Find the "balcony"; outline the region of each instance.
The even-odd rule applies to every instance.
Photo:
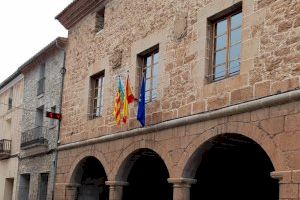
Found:
[[[11,140],[2,139],[1,141],[0,139],[0,159],[4,159],[10,157],[11,149]]]
[[[45,137],[45,136],[47,132],[47,128],[39,126],[33,129],[23,132],[21,138],[21,149],[26,149],[41,146],[46,146],[48,145],[48,141]]]
[[[39,80],[37,86],[37,96],[38,96],[44,93],[45,89],[45,78],[43,78]]]

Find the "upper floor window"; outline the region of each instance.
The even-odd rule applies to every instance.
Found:
[[[36,109],[35,124],[36,127],[43,127],[44,117],[44,106],[42,106]]]
[[[212,73],[213,81],[217,81],[240,73],[240,58],[241,46],[242,14],[242,10],[238,9],[212,22],[212,41],[213,45],[212,50]]]
[[[90,113],[90,118],[93,119],[101,116],[103,112],[103,100],[104,82],[104,72],[100,73],[91,77],[91,99],[90,106],[91,104]]]
[[[104,19],[105,13],[105,7],[101,9],[96,13],[96,18],[95,31],[96,33],[100,31],[104,28],[104,23],[105,17]]]
[[[158,46],[147,51],[148,52],[142,55],[141,56],[143,62],[142,71],[143,76],[145,76],[146,82],[146,87],[145,98],[146,102],[150,102],[156,99],[157,97],[158,76],[159,64],[159,51]]]
[[[13,106],[13,87],[11,87],[9,91],[8,106],[8,110],[11,110]]]
[[[43,94],[45,90],[45,64],[42,64],[40,67],[39,79],[38,82],[37,91],[37,95]]]

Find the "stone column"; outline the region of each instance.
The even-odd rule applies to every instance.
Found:
[[[78,188],[80,187],[80,184],[69,184],[68,186],[67,184],[65,191],[66,189],[65,195],[65,199],[68,200],[73,200],[77,199]]]
[[[271,173],[271,177],[279,180],[279,200],[290,199],[298,199],[300,196],[298,189],[300,185],[300,170],[292,170],[288,171],[276,171]]]
[[[123,191],[123,187],[128,185],[128,182],[120,181],[106,181],[105,184],[109,186],[109,200],[121,200],[122,198]]]
[[[184,178],[169,178],[168,181],[169,183],[173,184],[173,200],[190,200],[190,189],[191,185],[196,183],[197,181],[196,179]]]

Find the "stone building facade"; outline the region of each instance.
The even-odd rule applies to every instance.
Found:
[[[64,47],[66,43],[66,38],[57,38],[35,55],[18,69],[24,74],[24,110],[22,120],[22,130],[20,148],[18,174],[18,194],[17,199],[28,199],[32,200],[37,199],[43,199],[48,200],[52,199],[55,169],[56,167],[56,149],[58,138],[59,122],[52,119],[46,118],[46,111],[60,112],[61,106],[61,96],[64,68]]]
[[[296,0],[188,0],[181,1],[165,0],[142,1],[138,0],[99,0],[93,1],[75,0],[56,17],[69,31],[69,40],[66,53],[66,73],[64,85],[62,109],[63,116],[58,151],[58,162],[56,178],[55,199],[108,199],[112,200],[159,199],[169,200],[208,199],[299,199],[300,171],[300,109],[300,67],[299,63],[300,53],[300,3]],[[137,103],[130,105],[130,122],[117,127],[113,115],[113,106],[119,76],[124,82],[128,73],[136,97],[138,97],[140,84],[144,65],[151,69],[148,102],[146,106],[146,127],[141,128],[136,119]],[[101,80],[101,99],[95,113],[93,96],[95,77]],[[230,59],[236,53],[237,59]]]
[[[23,75],[19,72],[21,71],[17,71],[0,84],[0,199],[9,200],[16,199],[16,187],[18,167],[18,155],[20,151],[20,142],[22,115],[24,84],[23,79]]]

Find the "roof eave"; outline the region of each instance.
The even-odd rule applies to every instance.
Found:
[[[99,6],[104,2],[108,0],[75,0],[70,4],[61,12],[55,17],[65,28],[69,30],[71,27]]]
[[[0,84],[0,90],[3,88],[17,77],[21,74],[21,71],[19,70],[17,70],[2,82]]]
[[[36,54],[28,60],[22,65],[18,68],[19,71],[23,73],[31,66],[36,63],[40,63],[40,61],[44,59],[42,58],[49,53],[51,51],[55,49],[64,49],[67,43],[67,38],[59,37],[58,37],[50,43],[41,50]]]

